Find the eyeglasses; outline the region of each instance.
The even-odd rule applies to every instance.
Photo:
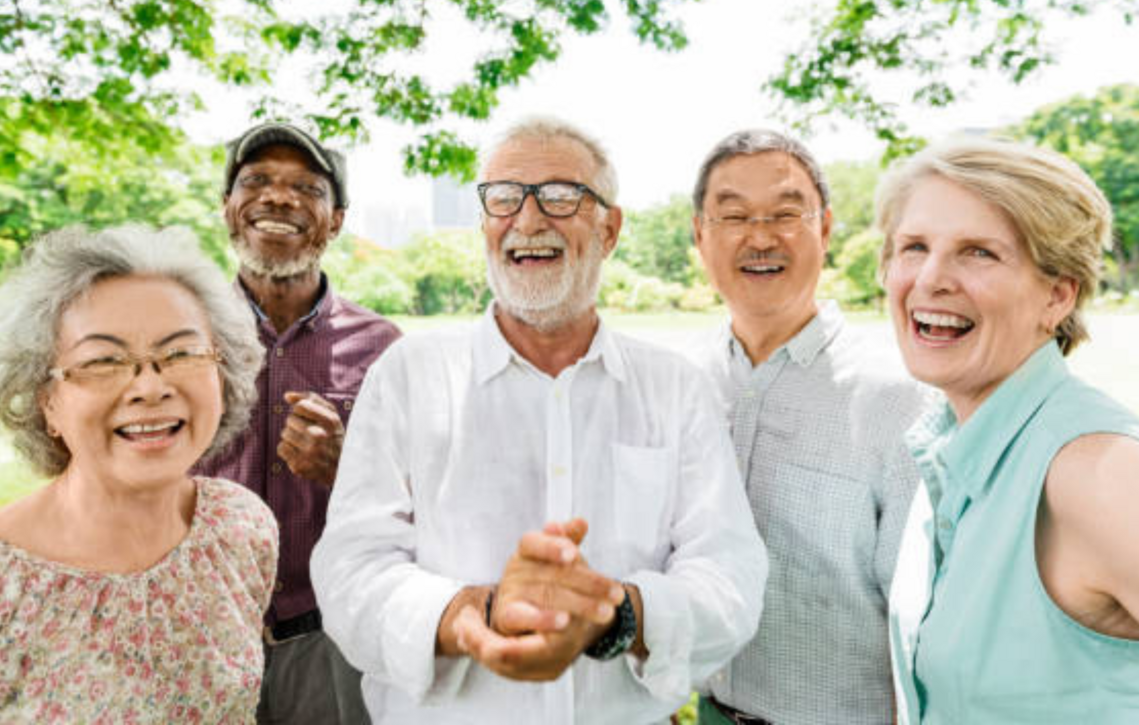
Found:
[[[787,210],[764,216],[745,216],[741,214],[731,214],[720,217],[705,217],[705,222],[712,226],[719,227],[725,232],[733,236],[742,236],[748,233],[757,224],[767,231],[779,235],[789,235],[800,231],[808,221],[822,217],[822,210],[816,210],[803,212],[795,210]]]
[[[565,181],[549,181],[537,184],[526,184],[509,181],[482,182],[476,187],[484,210],[490,217],[508,217],[517,214],[522,208],[528,195],[533,195],[542,213],[549,217],[560,218],[572,217],[578,212],[583,198],[587,195],[591,197],[604,208],[609,209],[609,204],[585,184]]]
[[[223,361],[223,355],[212,346],[191,346],[173,347],[139,356],[124,353],[100,356],[63,368],[51,368],[48,372],[53,379],[80,384],[107,385],[124,385],[141,373],[142,367],[147,364],[152,365],[156,373],[168,380],[176,380],[188,378]]]

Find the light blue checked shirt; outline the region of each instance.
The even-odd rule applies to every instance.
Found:
[[[696,360],[717,380],[756,524],[769,549],[770,569],[763,617],[754,640],[707,684],[717,700],[780,725],[889,723],[892,716],[892,691],[887,629],[887,600],[900,537],[919,474],[903,443],[903,432],[913,423],[930,393],[905,375],[892,344],[873,344],[848,328],[836,304],[828,301],[808,325],[761,364],[754,366],[726,323]]]

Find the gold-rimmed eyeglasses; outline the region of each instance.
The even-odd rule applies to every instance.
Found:
[[[152,366],[156,373],[168,380],[179,379],[192,376],[223,361],[223,355],[213,347],[206,345],[192,345],[171,347],[142,355],[135,355],[124,352],[97,356],[66,367],[51,368],[48,373],[53,379],[79,384],[106,385],[124,385],[141,373],[143,366],[148,364]]]

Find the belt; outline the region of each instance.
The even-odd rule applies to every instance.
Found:
[[[736,725],[774,725],[769,721],[760,717],[747,714],[720,702],[709,695],[705,699],[714,706],[714,708],[730,721]]]
[[[295,617],[279,621],[274,625],[264,627],[263,632],[264,639],[268,644],[273,645],[307,634],[322,630],[322,622],[319,610],[312,610]]]

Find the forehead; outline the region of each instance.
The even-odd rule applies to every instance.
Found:
[[[286,144],[270,144],[255,151],[240,167],[239,173],[247,169],[258,170],[269,168],[292,172],[309,172],[324,177],[325,173],[308,153],[294,146]]]
[[[507,142],[498,148],[488,160],[484,170],[484,180],[506,180],[527,183],[538,183],[551,180],[563,180],[587,183],[596,172],[596,165],[589,151],[579,142],[563,137],[548,139],[521,137]]]
[[[704,203],[711,206],[732,201],[756,204],[771,204],[790,199],[799,199],[808,203],[821,204],[821,198],[807,170],[797,159],[783,152],[771,151],[756,154],[738,155],[719,163],[710,174]]]
[[[904,235],[939,236],[957,238],[977,238],[1002,239],[1018,246],[1020,237],[1016,225],[1003,209],[962,185],[936,174],[916,180],[903,205],[895,234]]]
[[[146,344],[171,332],[183,329],[194,329],[207,333],[210,329],[208,317],[202,304],[193,293],[181,284],[169,278],[154,276],[132,275],[98,281],[85,293],[70,303],[61,316],[59,327],[59,343],[65,348],[86,336],[94,334],[113,335],[125,340],[139,340]]]

